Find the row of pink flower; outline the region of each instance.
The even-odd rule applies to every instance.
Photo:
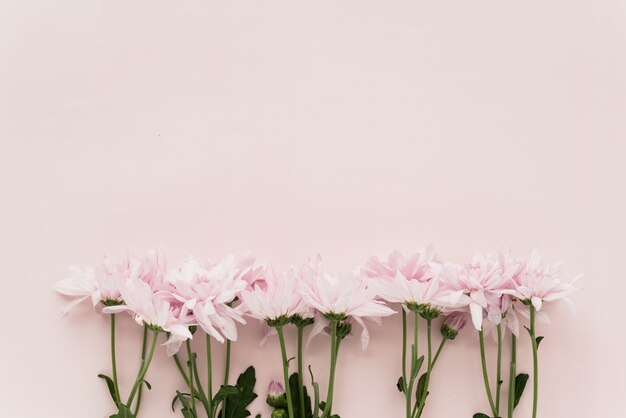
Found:
[[[170,355],[177,352],[182,342],[193,337],[188,327],[198,326],[218,341],[237,340],[237,323],[244,324],[246,316],[269,322],[294,317],[315,318],[314,335],[324,330],[329,317],[337,317],[356,322],[362,326],[361,340],[365,348],[369,339],[366,325],[367,321],[380,322],[381,318],[395,313],[388,304],[403,304],[404,308],[416,307],[434,309],[443,314],[453,314],[448,323],[461,327],[464,315],[470,315],[474,326],[487,332],[501,322],[516,335],[520,332],[517,314],[528,315],[528,305],[535,306],[539,319],[548,320],[541,310],[544,303],[562,299],[572,306],[568,296],[578,290],[578,277],[564,281],[560,276],[560,263],[545,265],[535,251],[525,260],[515,259],[507,250],[494,255],[477,255],[464,265],[438,260],[432,247],[409,256],[395,250],[386,260],[371,257],[364,266],[346,274],[335,275],[325,272],[319,257],[304,264],[281,271],[258,264],[252,256],[235,257],[231,255],[218,262],[200,262],[190,257],[178,268],[168,270],[161,251],[152,251],[142,257],[128,256],[118,261],[105,257],[100,267],[71,268],[71,276],[57,284],[56,291],[75,298],[64,310],[64,314],[86,299],[105,313],[129,312],[139,324],[146,324],[154,330],[169,332],[169,339],[165,344]]]

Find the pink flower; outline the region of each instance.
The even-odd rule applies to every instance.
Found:
[[[502,253],[499,257],[476,255],[469,262],[462,266],[448,262],[444,263],[441,275],[442,279],[450,293],[450,303],[456,306],[468,306],[471,314],[473,324],[478,331],[482,329],[484,311],[488,311],[490,319],[501,318],[503,314],[501,296],[502,290],[506,288],[508,279],[520,268]]]
[[[370,257],[363,270],[363,275],[366,277],[380,279],[393,279],[399,275],[408,280],[414,280],[424,282],[428,281],[437,275],[440,269],[440,263],[435,261],[436,255],[432,245],[425,248],[422,252],[418,252],[407,257],[404,253],[396,250],[389,255],[387,261],[382,261],[375,257]]]
[[[101,303],[109,305],[122,303],[121,288],[127,280],[137,279],[146,282],[154,289],[162,287],[165,264],[161,251],[152,250],[143,259],[129,254],[121,260],[113,260],[105,256],[99,269],[89,266],[82,269],[75,267],[70,267],[70,277],[58,282],[55,288],[58,292],[65,295],[74,297],[74,300],[65,307],[62,312],[64,316],[74,307],[86,299],[91,299],[94,307]]]
[[[167,278],[172,288],[170,292],[173,298],[183,305],[184,311],[190,317],[186,320],[193,325],[198,325],[208,334],[220,342],[224,342],[226,338],[232,341],[237,341],[237,331],[235,321],[245,325],[241,310],[231,306],[238,294],[248,286],[248,282],[243,279],[255,268],[247,262],[242,265],[232,254],[219,262],[203,265],[191,257],[178,269],[168,272]]]
[[[561,261],[550,265],[543,265],[541,257],[536,250],[535,250],[519,272],[508,279],[509,289],[504,289],[502,293],[512,296],[526,303],[531,303],[538,312],[543,308],[543,302],[549,302],[563,299],[573,311],[574,305],[569,296],[581,289],[576,284],[582,275],[575,276],[571,281],[561,281],[560,274]]]
[[[435,253],[432,246],[428,246],[423,252],[419,252],[407,257],[399,251],[394,251],[388,258],[387,262],[382,262],[374,257],[370,258],[363,271],[364,275],[370,278],[368,285],[377,292],[382,299],[391,303],[401,303],[407,306],[428,306],[441,307],[447,303],[444,299],[448,292],[441,286],[438,276],[442,266],[434,261]]]
[[[349,274],[337,276],[332,276],[324,273],[319,263],[311,267],[314,274],[302,282],[301,293],[304,300],[309,306],[317,310],[327,319],[344,320],[352,318],[363,327],[362,342],[365,349],[369,340],[369,335],[363,319],[377,320],[382,317],[396,313],[381,301],[377,300],[377,291],[367,287],[367,283],[360,274],[353,272]],[[316,320],[315,329],[310,333],[320,332],[325,325],[322,321]]]
[[[121,288],[121,294],[125,305],[108,306],[103,309],[103,312],[108,313],[130,312],[133,316],[136,322],[141,325],[145,324],[154,331],[170,333],[170,338],[166,344],[168,344],[175,340],[182,341],[193,338],[186,323],[181,314],[182,310],[182,306],[171,302],[171,295],[167,292],[154,292],[148,283],[138,279],[125,281]]]
[[[243,290],[240,294],[243,304],[242,309],[249,315],[254,318],[268,322],[277,321],[285,322],[295,315],[309,316],[309,312],[299,292],[300,283],[298,279],[295,270],[291,269],[286,272],[279,272],[270,267],[265,272],[263,279],[254,284],[251,289]]]

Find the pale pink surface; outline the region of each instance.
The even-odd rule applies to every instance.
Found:
[[[0,7],[0,187],[2,315],[5,320],[0,355],[2,417],[102,417],[111,407],[100,372],[108,372],[108,326],[85,302],[65,320],[59,313],[66,301],[51,286],[67,274],[67,265],[96,264],[103,253],[121,257],[127,249],[140,252],[160,245],[173,266],[189,253],[214,259],[248,250],[281,269],[321,252],[329,271],[346,271],[374,255],[384,257],[395,248],[410,253],[432,242],[442,257],[462,262],[475,253],[495,252],[504,244],[521,257],[538,248],[546,260],[563,260],[565,277],[584,272],[583,291],[574,295],[579,315],[573,320],[562,303],[546,307],[553,325],[541,325],[541,418],[581,418],[616,415],[626,390],[625,331],[620,328],[626,272],[623,260],[625,221],[626,8],[623,1],[356,1],[122,1],[3,1]],[[399,314],[371,330],[371,345],[363,352],[356,337],[345,344],[339,361],[335,405],[342,418],[401,417],[404,404],[394,385],[399,373]],[[486,407],[477,346],[469,325],[442,355],[429,399],[430,417],[465,417]],[[253,362],[259,365],[258,392],[263,399],[270,379],[281,377],[276,338],[258,347],[263,330],[251,320],[235,344],[233,372]],[[144,396],[143,417],[175,417],[168,405],[179,382],[174,366],[161,349],[147,377],[155,387]],[[139,327],[128,318],[121,326],[120,358],[125,392],[137,368]],[[328,341],[320,336],[310,344],[309,359],[319,373],[328,354]],[[530,370],[530,351],[521,352],[518,369]],[[527,397],[517,415],[529,417]],[[215,343],[215,358],[221,358],[223,346]]]

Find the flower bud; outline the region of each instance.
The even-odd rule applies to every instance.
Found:
[[[272,380],[269,385],[268,390],[268,394],[266,399],[266,403],[274,408],[283,408],[287,406],[286,394],[282,384],[274,380]]]
[[[272,418],[287,418],[288,416],[287,410],[286,412],[285,409],[276,409],[272,412],[271,417]]]
[[[455,312],[448,316],[444,322],[441,327],[441,333],[444,338],[450,340],[454,340],[457,336],[459,332],[463,329],[466,323],[465,315],[459,312]]]

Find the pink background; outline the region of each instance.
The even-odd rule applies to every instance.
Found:
[[[543,418],[613,416],[622,409],[625,384],[623,305],[624,284],[626,89],[626,4],[622,1],[465,1],[145,1],[0,1],[0,237],[3,337],[0,347],[0,401],[5,417],[102,417],[111,410],[105,387],[95,374],[109,371],[107,322],[83,307],[65,320],[58,315],[65,301],[51,290],[70,264],[96,263],[101,254],[163,246],[174,265],[190,254],[215,257],[252,250],[261,259],[283,267],[321,252],[330,270],[342,271],[396,248],[411,251],[433,242],[443,257],[461,261],[475,252],[494,251],[504,244],[522,256],[537,246],[549,260],[564,259],[567,276],[585,272],[585,291],[576,297],[580,314],[573,320],[561,305],[551,308],[554,324],[538,328],[546,337],[539,350],[542,369],[540,414]],[[362,352],[356,339],[346,344],[340,358],[336,408],[343,418],[402,416],[403,402],[394,385],[399,373],[399,317],[374,330],[369,350]],[[475,337],[469,331],[445,351],[432,382],[430,417],[464,417],[487,410]],[[259,349],[260,330],[254,322],[245,328],[235,350],[234,371],[257,364],[261,398],[270,378],[280,376],[276,340]],[[173,365],[160,350],[148,377],[155,387],[146,397],[142,417],[176,417],[168,407],[175,389],[181,386]],[[125,388],[137,367],[139,328],[123,320],[120,357]],[[327,341],[321,337],[310,347],[308,360],[319,370],[327,358]],[[519,369],[530,370],[527,345]],[[527,396],[517,415],[529,417]]]

